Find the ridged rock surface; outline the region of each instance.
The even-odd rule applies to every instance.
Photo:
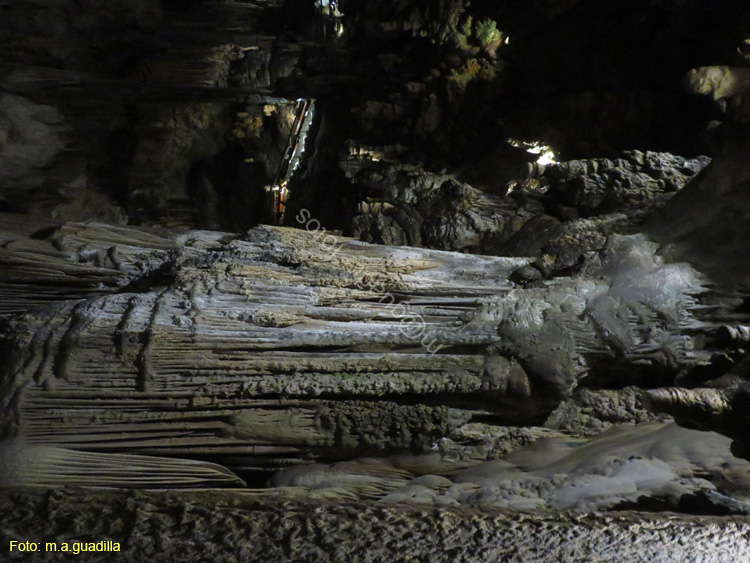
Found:
[[[702,328],[692,312],[702,282],[687,265],[664,265],[642,237],[612,237],[604,251],[591,257],[584,276],[525,285],[510,280],[531,259],[487,257],[411,248],[375,246],[325,233],[266,227],[255,228],[242,237],[210,231],[169,232],[91,224],[32,224],[7,215],[0,260],[0,308],[3,312],[3,432],[39,444],[101,452],[109,451],[220,460],[243,477],[311,459],[339,459],[401,451],[427,451],[444,438],[459,441],[463,424],[478,422],[540,423],[584,376],[590,381],[617,377],[636,382],[655,373],[666,382],[698,362],[690,332]]]

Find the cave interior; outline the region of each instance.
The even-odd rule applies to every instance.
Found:
[[[10,0],[0,3],[0,556],[11,561],[750,561],[750,7],[745,0],[379,0]]]

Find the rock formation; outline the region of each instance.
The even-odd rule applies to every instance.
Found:
[[[117,541],[123,545],[112,561],[167,560],[604,560],[608,561],[743,560],[750,523],[748,403],[748,138],[750,17],[743,3],[655,0],[612,6],[593,0],[428,0],[309,2],[304,0],[51,2],[23,0],[0,5],[0,485],[0,553],[17,561],[35,557],[8,548],[11,542]]]

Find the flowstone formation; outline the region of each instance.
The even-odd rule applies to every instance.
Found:
[[[22,2],[0,6],[0,370],[0,553],[11,560],[63,560],[61,554],[12,551],[10,542],[118,542],[112,561],[444,560],[449,561],[740,561],[750,557],[749,310],[747,253],[750,18],[742,2],[656,1],[607,6],[594,0],[254,1]]]

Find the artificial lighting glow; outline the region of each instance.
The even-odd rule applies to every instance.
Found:
[[[511,37],[507,36],[504,41],[505,46],[510,44],[510,38]]]
[[[522,148],[531,154],[539,155],[536,161],[539,165],[556,164],[555,154],[551,147],[538,141],[529,142],[511,138],[507,142],[512,146],[518,148]]]
[[[557,161],[554,160],[554,154],[550,149],[541,154],[539,158],[537,159],[537,163],[541,165],[545,165],[553,164]]]

